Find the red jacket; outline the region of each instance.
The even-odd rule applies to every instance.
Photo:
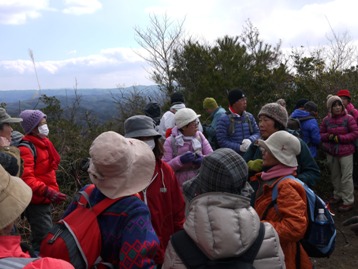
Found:
[[[172,168],[166,163],[157,159],[154,174],[155,178],[146,190],[140,193],[141,197],[150,210],[152,223],[154,229],[160,241],[160,248],[154,259],[157,264],[162,264],[164,259],[164,253],[169,241],[171,235],[177,231],[182,230],[185,219],[185,204],[183,196]]]
[[[48,143],[52,144],[48,138],[41,138],[28,134],[23,137],[23,139],[32,142],[36,149],[36,163],[34,163],[34,156],[31,150],[23,145],[19,147],[20,151],[20,155],[24,162],[24,170],[22,176],[22,178],[27,185],[30,186],[33,192],[31,203],[36,204],[48,204],[52,202],[44,196],[47,187],[48,187],[59,192],[59,188],[56,179],[56,171],[58,163],[54,164],[51,160],[50,153],[48,149]]]
[[[9,257],[18,258],[30,258],[29,254],[22,251],[20,244],[21,239],[20,236],[12,236],[0,236],[0,264],[2,258],[11,258]],[[51,258],[40,258],[27,264],[23,269],[46,269],[50,268],[63,269],[74,269],[74,267],[69,263],[65,261],[57,259]]]
[[[304,237],[308,225],[308,221],[306,199],[306,194],[302,185],[294,180],[287,179],[281,182],[278,186],[277,209],[278,207],[279,215],[274,207],[273,207],[268,211],[266,219],[276,230],[280,239],[280,243],[285,256],[286,268],[296,268],[296,264],[297,242]],[[261,218],[266,209],[272,200],[272,192],[274,183],[282,177],[275,180],[264,181],[260,180],[260,184],[264,186],[259,188],[258,195],[255,202],[255,209],[260,217]],[[307,254],[304,250],[302,246],[300,246],[300,257],[301,269],[312,268],[312,264]]]

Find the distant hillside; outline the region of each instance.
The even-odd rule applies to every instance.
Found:
[[[153,100],[160,102],[163,100],[163,94],[159,90],[157,86],[153,85],[154,86],[137,86],[120,89],[116,88],[110,89],[76,89],[78,90],[70,89],[42,90],[41,91],[31,90],[0,91],[0,103],[6,103],[6,109],[10,115],[15,116],[19,115],[20,112],[25,109],[33,109],[37,105],[36,109],[40,109],[44,106],[41,103],[37,104],[39,97],[44,94],[49,97],[56,97],[61,103],[61,107],[65,109],[66,108],[71,107],[75,100],[77,94],[80,98],[80,106],[78,110],[83,113],[90,112],[97,116],[97,117],[101,122],[111,118],[117,113],[113,98],[120,99],[122,95],[126,96],[132,93],[134,90],[149,97]]]

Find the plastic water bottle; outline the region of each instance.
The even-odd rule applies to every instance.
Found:
[[[323,208],[319,208],[318,211],[318,215],[316,216],[315,223],[317,225],[317,229],[315,241],[317,245],[320,245],[325,246],[328,242],[329,239],[328,238],[326,232],[326,228],[328,221],[328,220],[324,213],[324,209]]]

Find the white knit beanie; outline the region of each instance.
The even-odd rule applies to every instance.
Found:
[[[178,129],[179,129],[185,126],[196,119],[200,117],[202,115],[197,115],[195,111],[189,108],[183,108],[181,109],[175,113],[175,123]]]

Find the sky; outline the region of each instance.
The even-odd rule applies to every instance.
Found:
[[[261,38],[266,42],[274,45],[281,39],[283,50],[303,46],[307,48],[326,45],[333,30],[337,34],[348,33],[353,43],[358,39],[358,21],[356,17],[358,1],[352,0],[217,0],[131,0],[0,0],[0,90],[79,88],[107,88],[126,87],[134,85],[151,85],[155,83],[149,79],[148,65],[138,54],[143,55],[143,50],[136,41],[134,28],[146,29],[149,25],[149,15],[166,16],[173,22],[180,22],[184,20],[184,29],[187,34],[210,43],[226,35],[237,36],[241,34],[244,26],[248,18],[259,31]]]

